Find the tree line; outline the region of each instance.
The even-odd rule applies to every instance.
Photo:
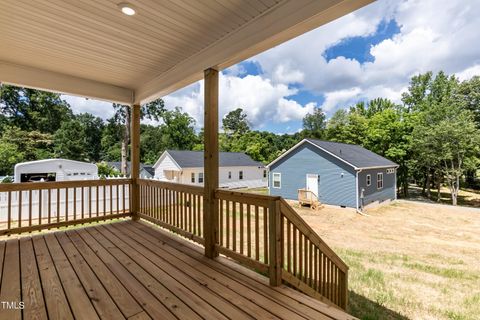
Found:
[[[442,72],[435,74],[429,72],[412,77],[408,89],[403,95],[399,104],[384,98],[362,101],[335,112],[329,120],[320,107],[304,117],[302,130],[294,134],[284,134],[280,135],[265,131],[253,130],[243,109],[237,108],[226,115],[222,120],[222,130],[219,134],[220,151],[246,152],[255,160],[269,163],[304,138],[314,138],[340,142],[358,144],[399,164],[397,179],[398,194],[407,197],[409,183],[417,183],[425,196],[432,197],[432,189],[436,190],[439,201],[441,185],[446,185],[450,191],[453,205],[457,203],[458,193],[461,185],[474,188],[480,187],[476,179],[480,156],[480,76],[463,82]],[[90,162],[111,161],[128,161],[130,137],[129,124],[131,115],[128,106],[114,104],[115,115],[105,121],[88,113],[75,115],[68,104],[57,94],[24,88],[2,85],[0,105],[0,175],[11,174],[15,163],[52,157],[59,157]],[[203,150],[203,128],[197,132],[195,120],[179,107],[169,111],[165,108],[163,100],[159,99],[141,107],[141,117],[156,124],[141,124],[141,162],[152,165],[165,149],[194,150]]]

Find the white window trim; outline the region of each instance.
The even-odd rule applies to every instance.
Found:
[[[378,190],[383,189],[384,183],[383,177],[383,173],[377,173],[377,188]],[[381,187],[379,187],[379,181],[381,181]],[[381,177],[381,179],[378,178]]]
[[[371,174],[367,174],[366,177],[366,186],[371,186]]]
[[[281,177],[281,173],[274,173],[276,172],[272,173],[272,188],[279,189],[281,189],[281,184],[282,186],[281,179],[282,181]],[[275,176],[279,177],[278,178],[279,185],[277,188],[275,185]]]
[[[199,172],[198,175],[198,183],[203,183],[204,181],[204,176],[203,172]]]

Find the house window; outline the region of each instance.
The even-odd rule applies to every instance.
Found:
[[[198,175],[198,183],[203,183],[204,181],[204,177],[203,172],[200,172]]]
[[[377,173],[377,189],[382,189],[383,187],[383,173]]]
[[[273,173],[272,177],[273,183],[273,188],[281,188],[281,173]]]
[[[267,170],[263,170],[263,178],[266,178],[267,176]]]
[[[232,174],[230,170],[228,173],[228,179],[231,179],[232,178]]]
[[[389,168],[391,169],[387,169],[386,172],[388,174],[393,174],[395,170],[394,168]]]
[[[369,174],[367,175],[366,176],[366,186],[370,186],[371,184],[371,175]]]
[[[194,183],[195,183],[195,174],[193,171],[191,174],[191,182]]]
[[[239,171],[239,180],[243,180],[243,171]]]

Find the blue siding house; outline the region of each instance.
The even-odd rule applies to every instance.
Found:
[[[360,146],[356,145],[310,139],[304,139],[299,143],[268,165],[269,173],[269,191],[271,195],[277,195],[289,199],[297,199],[298,189],[306,189],[317,195],[319,201],[325,204],[356,208],[360,210],[365,206],[374,202],[381,202],[396,198],[396,174],[397,164]]]

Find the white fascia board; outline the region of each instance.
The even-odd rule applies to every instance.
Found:
[[[49,71],[28,66],[21,65],[0,61],[0,82],[17,86],[25,87],[59,93],[68,94],[89,98],[129,105],[133,104],[134,98],[134,90],[105,83],[60,73]]]

